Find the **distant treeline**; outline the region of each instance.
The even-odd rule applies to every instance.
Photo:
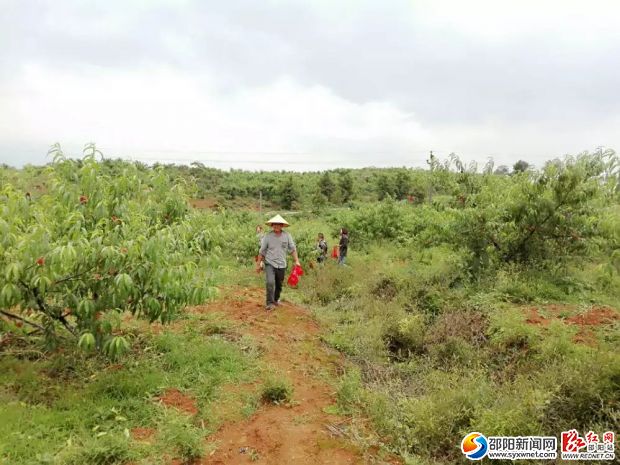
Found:
[[[152,167],[144,163],[117,159],[104,159],[103,164],[110,173],[120,173],[130,165],[134,165],[141,171],[152,169],[164,171],[174,182],[185,182],[194,199],[209,199],[209,205],[218,205],[226,207],[258,207],[287,209],[308,209],[315,210],[325,206],[347,205],[354,201],[367,202],[389,198],[412,203],[432,203],[435,199],[447,196],[462,202],[469,195],[476,192],[485,176],[509,177],[529,172],[533,169],[526,161],[519,160],[510,168],[504,165],[495,167],[491,159],[483,168],[474,163],[466,165],[454,154],[446,160],[440,161],[431,155],[427,168],[384,168],[336,169],[326,171],[308,172],[224,170],[206,166],[199,162],[185,165],[155,163]],[[3,177],[11,176],[13,182],[35,191],[45,189],[45,166],[27,165],[19,170],[0,164],[0,183]]]

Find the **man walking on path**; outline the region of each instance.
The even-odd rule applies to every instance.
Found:
[[[265,262],[266,294],[266,309],[270,310],[279,305],[279,301],[287,265],[287,253],[290,253],[295,261],[295,265],[300,265],[295,244],[291,235],[283,230],[284,227],[288,227],[289,223],[278,214],[266,223],[272,227],[272,231],[266,234],[262,241],[257,263],[257,272],[260,272],[263,261]]]

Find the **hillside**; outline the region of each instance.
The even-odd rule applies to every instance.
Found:
[[[305,272],[297,289],[284,289],[285,304],[269,314],[263,307],[263,277],[252,270],[258,246],[254,227],[267,218],[249,205],[223,209],[218,200],[192,206],[197,187],[162,168],[99,162],[92,156],[76,162],[61,155],[44,171],[1,169],[0,266],[0,409],[0,459],[12,464],[295,463],[366,463],[443,464],[466,461],[459,444],[470,431],[488,435],[555,436],[571,429],[601,433],[617,430],[619,396],[620,209],[617,160],[611,152],[580,155],[510,176],[444,168],[419,173],[431,186],[432,201],[402,201],[356,186],[354,197],[344,205],[331,202],[287,214]],[[350,229],[350,250],[346,266],[316,264],[316,236],[322,231],[331,250],[342,227]],[[283,186],[297,174],[269,173]]]

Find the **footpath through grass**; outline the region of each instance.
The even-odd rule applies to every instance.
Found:
[[[254,286],[223,288],[220,297],[210,304],[190,308],[183,317],[166,326],[152,325],[130,318],[125,321],[123,333],[132,342],[132,352],[115,361],[78,353],[71,347],[62,346],[50,353],[41,353],[33,341],[5,340],[0,365],[3,374],[0,385],[0,464],[37,464],[78,465],[214,463],[225,464],[254,463],[260,464],[291,463],[311,465],[318,463],[387,465],[402,463],[390,454],[362,418],[347,416],[338,403],[338,373],[342,373],[342,356],[321,343],[321,330],[308,311],[286,302],[273,313],[263,309],[264,290],[256,287],[262,280],[249,270],[237,268],[237,273]],[[287,290],[284,297],[292,298],[295,291]]]

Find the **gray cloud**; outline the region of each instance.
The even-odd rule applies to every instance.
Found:
[[[427,8],[412,7],[410,2],[344,2],[335,6],[328,2],[276,1],[164,1],[144,2],[10,1],[0,2],[0,84],[19,81],[22,67],[34,64],[62,70],[77,76],[164,67],[199,78],[204,75],[223,96],[270,85],[285,76],[306,87],[319,86],[352,103],[389,102],[430,130],[469,126],[476,129],[509,125],[538,127],[541,147],[556,147],[544,137],[600,126],[611,128],[620,115],[620,94],[615,90],[620,79],[620,35],[613,24],[620,11],[611,1],[605,15],[606,2],[591,2],[593,14],[581,20],[579,12],[590,11],[586,1],[574,13],[565,11],[581,2],[556,2],[557,8],[539,11],[526,2],[514,18],[482,5],[478,13],[496,15],[496,23],[474,14],[459,23],[458,14],[449,15]],[[607,143],[583,136],[574,138],[574,143]],[[449,149],[470,151],[476,147],[456,142]],[[520,151],[523,144],[506,140],[507,150]],[[575,146],[572,152],[593,147]],[[599,20],[596,29],[588,25]]]

